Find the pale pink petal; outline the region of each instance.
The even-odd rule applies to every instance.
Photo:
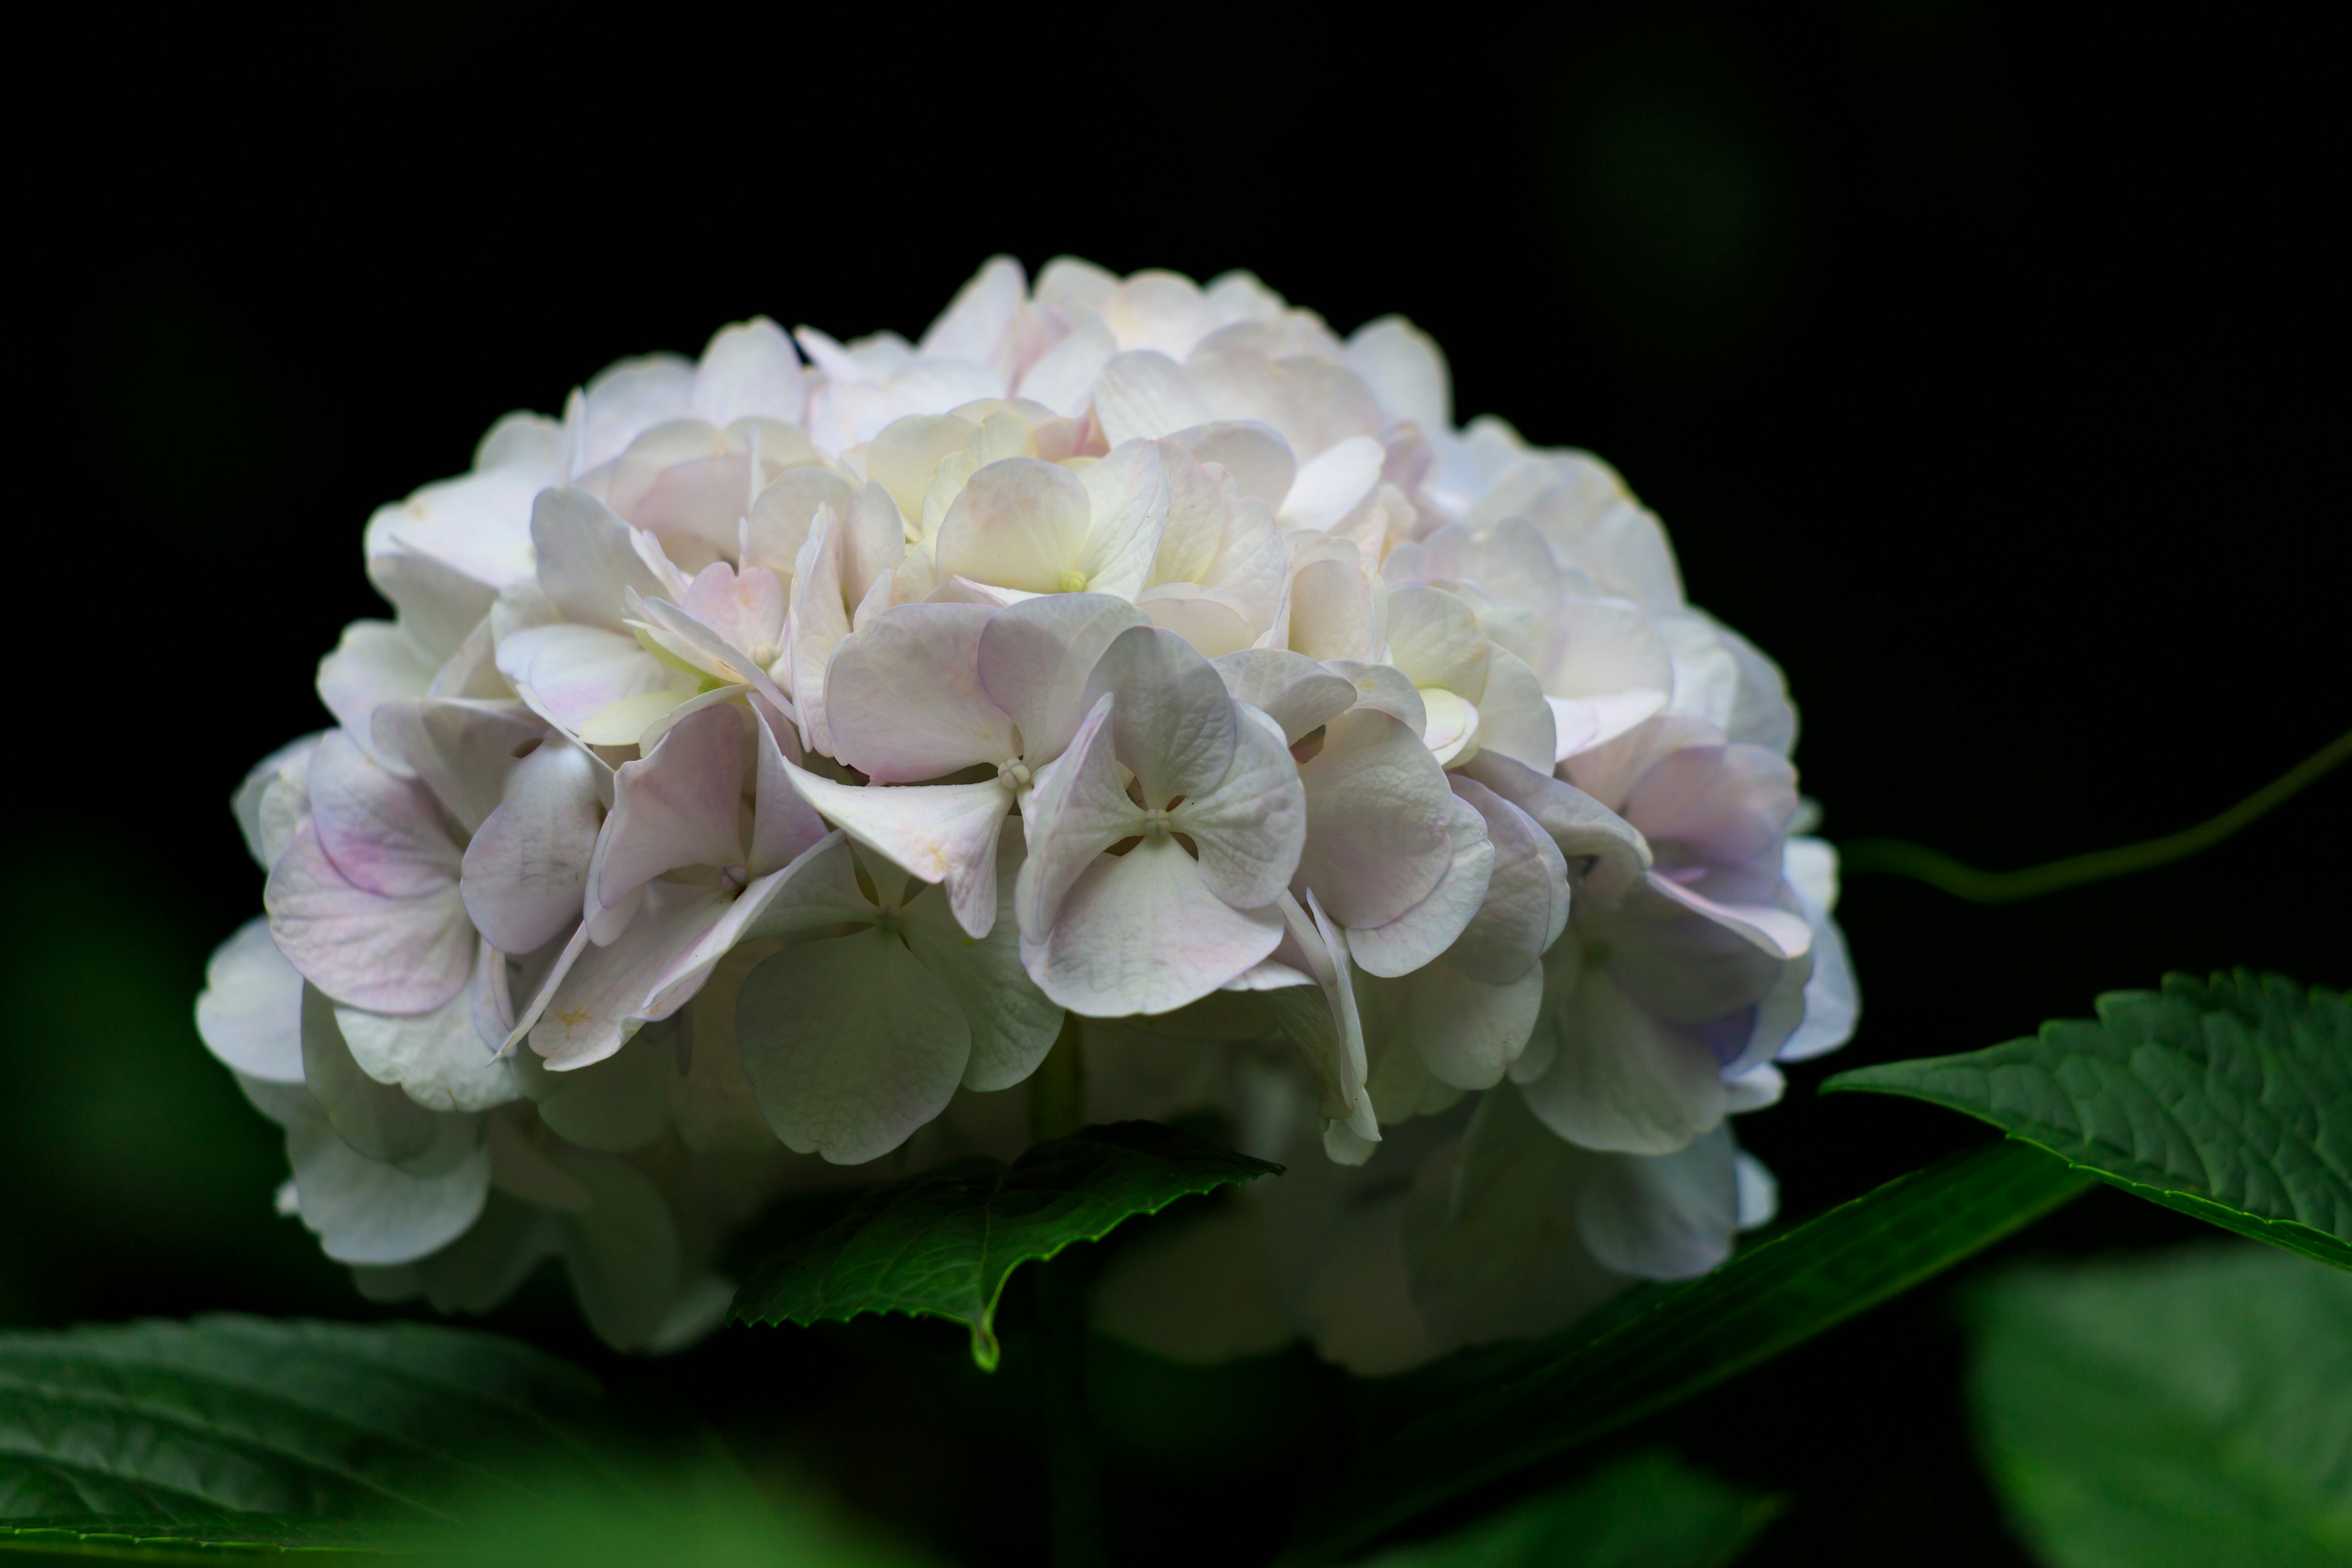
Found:
[[[463,987],[471,972],[477,941],[454,879],[434,890],[408,897],[387,896],[352,885],[320,847],[316,816],[304,823],[269,876],[264,898],[273,936],[284,955],[318,988],[339,1002],[388,1013],[423,1013],[437,1008]]]
[[[788,742],[794,756],[801,755],[789,722],[771,705],[755,697],[751,699],[757,750],[752,826],[746,868],[756,878],[785,867],[824,837],[828,830],[820,816],[794,790],[790,776],[792,759],[785,754]]]
[[[740,574],[723,560],[705,567],[694,578],[679,608],[762,667],[772,664],[780,650],[787,603],[782,586],[773,572],[761,567],[748,568]]]
[[[751,880],[689,949],[650,983],[637,1012],[647,1020],[666,1018],[694,997],[720,961],[739,943],[757,937],[782,935],[850,919],[870,919],[874,908],[858,894],[853,879],[843,885],[850,857],[830,852],[838,848],[838,835],[819,841],[791,863]]]
[[[734,901],[730,889],[658,879],[646,886],[644,900],[624,937],[607,945],[588,944],[564,975],[528,1035],[531,1047],[556,1070],[583,1067],[615,1054],[643,1017],[645,1002],[668,972],[721,920]]]
[[[820,507],[796,561],[791,600],[789,637],[792,644],[793,702],[804,748],[831,755],[833,746],[824,686],[832,653],[851,629],[842,590],[841,522],[830,507]]]
[[[1320,1086],[1319,1112],[1326,1121],[1327,1149],[1335,1148],[1327,1137],[1335,1126],[1354,1134],[1336,1146],[1349,1156],[1341,1163],[1360,1163],[1380,1138],[1377,1115],[1367,1089],[1369,1068],[1363,1028],[1350,977],[1350,959],[1343,932],[1328,918],[1311,891],[1305,905],[1286,892],[1273,908],[1284,934],[1274,953],[1278,962],[1312,976],[1320,995],[1281,990],[1267,991],[1263,997]]]
[[[875,850],[926,883],[945,883],[957,917],[972,937],[986,936],[996,908],[995,868],[998,837],[1013,805],[1013,791],[993,779],[965,784],[857,786],[843,784],[785,764],[801,797],[856,841]]]
[[[1445,360],[1434,341],[1401,316],[1385,316],[1359,329],[1347,342],[1347,364],[1371,388],[1386,412],[1394,417],[1414,421],[1429,430],[1444,431],[1453,424],[1450,378]]]
[[[1288,644],[1290,648],[1318,661],[1370,661],[1378,650],[1381,606],[1376,596],[1376,585],[1364,577],[1351,548],[1342,545],[1349,559],[1313,559],[1301,565],[1290,580]]]
[[[1636,1278],[1664,1280],[1689,1279],[1707,1272],[1729,1256],[1739,1219],[1736,1152],[1728,1128],[1719,1125],[1671,1154],[1621,1155],[1600,1162],[1577,1194],[1578,1230],[1583,1242],[1604,1266]]]
[[[1299,773],[1278,727],[1267,716],[1236,703],[1233,760],[1223,778],[1205,792],[1188,796],[1169,814],[1172,829],[1192,837],[1197,848],[1201,879],[1211,890],[1237,908],[1255,908],[1275,901],[1299,869],[1302,848],[1310,837],[1310,812]]]
[[[1290,492],[1298,469],[1287,443],[1269,426],[1255,421],[1219,421],[1177,430],[1165,438],[1183,447],[1201,463],[1217,463],[1228,471],[1241,495],[1256,499],[1271,510],[1278,510]]]
[[[1114,752],[1112,731],[1113,698],[1108,693],[1097,700],[1066,752],[1038,774],[1034,791],[1023,805],[1028,850],[1016,883],[1015,908],[1024,942],[1042,942],[1055,924],[1069,888],[1109,846],[1143,830],[1143,814],[1126,795]]]
[[[422,782],[395,776],[363,752],[349,734],[339,730],[327,735],[313,754],[308,773],[310,803],[318,843],[343,878],[357,889],[392,898],[434,895],[455,885],[459,852],[431,791]]]
[[[978,429],[974,423],[955,416],[921,414],[897,418],[877,434],[867,451],[866,470],[869,482],[879,483],[891,497],[901,518],[920,523],[926,494],[941,459],[961,452]],[[846,516],[850,497],[845,486],[839,499],[833,501],[837,514]]]
[[[1223,780],[1233,763],[1236,735],[1233,704],[1214,667],[1176,635],[1153,627],[1136,627],[1122,634],[1106,648],[1087,683],[1088,707],[1097,693],[1116,694],[1117,703],[1110,719],[1118,760],[1136,776],[1148,806],[1166,807],[1174,798],[1200,794]]]
[[[396,758],[430,790],[467,834],[476,830],[499,803],[502,786],[518,756],[547,736],[545,723],[518,702],[475,700],[409,699],[380,704],[373,716],[377,755]]]
[[[1339,923],[1351,928],[1377,927],[1395,919],[1428,895],[1444,875],[1454,855],[1449,827],[1454,804],[1444,772],[1418,737],[1386,714],[1354,709],[1329,721],[1321,750],[1297,771],[1305,791],[1307,832],[1297,879],[1315,891]]]
[[[1407,996],[1402,1023],[1430,1074],[1440,1083],[1459,1090],[1485,1089],[1494,1088],[1521,1054],[1541,1015],[1545,977],[1536,965],[1508,983],[1496,984],[1477,980],[1459,970],[1449,960],[1431,963],[1400,983]]]
[[[1111,642],[1129,629],[1147,624],[1144,616],[1129,602],[1103,595],[1055,595],[1007,606],[989,622],[980,638],[976,665],[979,679],[989,698],[1017,727],[1023,757],[1034,770],[1059,756],[1088,710],[1087,684],[1094,668]]]
[[[633,590],[628,601],[633,626],[647,626],[647,634],[674,656],[730,684],[747,685],[780,709],[791,705],[791,700],[774,683],[762,664],[667,600],[636,596]]]
[[[1232,697],[1266,713],[1282,728],[1286,742],[1294,744],[1356,705],[1357,692],[1352,680],[1299,654],[1283,649],[1247,649],[1215,658],[1213,662]]]
[[[1690,857],[1718,867],[1741,864],[1775,852],[1797,807],[1795,771],[1785,757],[1759,746],[1688,746],[1669,753],[1646,769],[1627,794],[1621,813],[1654,844],[1673,843]]]
[[[628,893],[667,872],[693,866],[741,871],[745,856],[740,818],[744,755],[742,718],[734,709],[712,707],[673,727],[650,755],[615,770],[615,800],[595,846],[587,895],[591,908],[614,909]]]
[[[503,799],[466,847],[460,890],[475,927],[499,951],[518,954],[536,952],[580,918],[589,864],[603,820],[594,760],[574,745],[559,742],[544,744],[517,765],[507,780]]]
[[[1541,956],[1563,932],[1571,905],[1565,858],[1551,837],[1525,812],[1474,779],[1458,773],[1448,775],[1453,793],[1482,816],[1496,859],[1484,904],[1446,955],[1446,962],[1473,977],[1492,984],[1505,984],[1533,970]]]
[[[1452,947],[1478,912],[1487,894],[1496,858],[1478,811],[1449,794],[1446,798],[1450,859],[1433,887],[1423,897],[1384,922],[1349,923],[1348,943],[1357,963],[1374,976],[1395,977],[1423,968]],[[1322,886],[1310,883],[1320,895]]]
[[[1010,719],[989,699],[979,673],[982,637],[995,611],[977,605],[928,604],[898,606],[878,616],[839,645],[828,668],[826,702],[837,758],[878,781],[909,783],[936,778],[974,764],[999,765],[1017,756],[1020,740]]]
[[[1201,998],[1267,957],[1282,938],[1282,922],[1273,910],[1237,910],[1208,890],[1194,862],[1172,838],[1146,838],[1124,856],[1096,856],[1064,895],[1043,943],[1024,943],[1025,967],[1045,994],[1061,1005],[1091,1017],[1166,1013]]]

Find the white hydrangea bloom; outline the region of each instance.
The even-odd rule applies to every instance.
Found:
[[[1827,845],[1795,837],[1794,711],[1769,660],[1685,601],[1664,528],[1597,459],[1529,447],[1496,419],[1454,426],[1446,363],[1426,334],[1391,316],[1342,338],[1244,273],[1210,282],[1056,260],[1034,282],[998,258],[916,342],[748,322],[720,331],[697,363],[661,355],[615,364],[547,416],[500,420],[465,476],[428,486],[369,520],[363,554],[395,617],[354,624],[318,672],[333,728],[267,758],[236,795],[237,819],[267,875],[266,912],[215,953],[197,1013],[205,1040],[289,1138],[291,1207],[372,1293],[483,1310],[548,1258],[562,1260],[597,1331],[632,1347],[677,1345],[717,1321],[728,1287],[712,1268],[729,1230],[778,1189],[858,1180],[1024,1139],[1020,1084],[1074,1019],[1098,1115],[1218,1110],[1294,1174],[1127,1255],[1098,1303],[1106,1327],[1180,1354],[1222,1354],[1299,1334],[1363,1371],[1560,1324],[1627,1280],[1703,1271],[1769,1206],[1769,1177],[1735,1149],[1726,1119],[1778,1097],[1776,1066],[1842,1044],[1857,1013]]]

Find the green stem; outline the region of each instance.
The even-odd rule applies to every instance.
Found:
[[[1965,864],[1937,850],[1905,840],[1880,838],[1855,839],[1839,845],[1842,868],[1848,874],[1883,873],[1911,877],[1966,900],[1993,904],[2016,901],[2165,865],[2218,845],[2306,787],[2352,756],[2352,731],[2347,731],[2284,774],[2224,812],[2190,828],[2136,844],[2070,857],[2039,866],[2004,872],[1989,872]]]
[[[1081,1248],[1036,1268],[1035,1286],[1039,1330],[1040,1404],[1046,1445],[1054,1568],[1103,1568],[1108,1562],[1102,1520],[1099,1458],[1088,1416],[1085,1358],[1087,1336],[1081,1264],[1086,1249]],[[1041,1142],[1075,1132],[1084,1124],[1084,1087],[1078,1018],[1071,1014],[1048,1055],[1029,1081],[1033,1142]]]

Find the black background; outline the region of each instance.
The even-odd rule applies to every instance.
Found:
[[[2347,726],[2342,282],[2340,117],[2318,37],[2242,16],[2108,23],[1952,5],[1554,11],[1537,22],[1458,8],[1314,19],[1253,13],[649,10],[634,16],[428,4],[296,23],[145,25],[96,14],[25,36],[11,152],[21,437],[12,516],[18,629],[0,1079],[0,1322],[38,1324],[222,1308],[364,1315],[341,1274],[267,1206],[283,1160],[186,1022],[208,948],[257,909],[259,887],[224,804],[254,759],[320,721],[307,672],[348,619],[381,612],[360,574],[359,528],[373,506],[465,467],[478,434],[509,407],[557,410],[567,389],[622,353],[698,350],[715,326],[761,311],[835,332],[918,331],[988,253],[1257,274],[1341,330],[1401,310],[1447,349],[1458,408],[1606,455],[1671,527],[1691,595],[1780,659],[1801,703],[1801,766],[1832,837],[1899,835],[1999,868],[2163,833],[2218,812]],[[1811,1092],[1835,1067],[1988,1045],[2168,971],[2246,963],[2344,984],[2349,769],[2199,861],[2015,907],[1978,909],[1890,879],[1854,879],[1842,908],[1866,997],[1861,1037],[1740,1131],[1780,1174],[1788,1212],[1811,1213],[1978,1135],[1924,1107]],[[1035,1551],[1037,1468],[1015,1298],[1006,1373],[981,1380],[951,1329],[896,1323],[799,1335],[735,1330],[667,1364],[602,1356],[547,1280],[498,1321],[591,1360],[626,1390],[659,1385],[744,1437],[756,1463],[792,1463],[972,1561],[1024,1561]],[[1958,1391],[1964,1343],[1949,1288],[1893,1307],[1677,1415],[1659,1432],[1717,1469],[1794,1496],[1757,1562],[2019,1562],[1971,1459]],[[1136,1559],[1218,1560],[1277,1535],[1333,1390],[1303,1361],[1188,1380],[1104,1352],[1118,1535]],[[2180,1240],[2192,1224],[2102,1193],[2004,1249],[2076,1252]]]

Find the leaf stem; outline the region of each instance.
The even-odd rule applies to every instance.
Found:
[[[1914,878],[1966,900],[1982,903],[2012,902],[2168,864],[2218,845],[2305,788],[2352,756],[2352,731],[2348,731],[2285,773],[2219,815],[2192,827],[2139,843],[2074,856],[2038,866],[2003,872],[1984,871],[1927,847],[1901,839],[1864,837],[1839,845],[1841,865],[1846,873],[1883,873]]]

